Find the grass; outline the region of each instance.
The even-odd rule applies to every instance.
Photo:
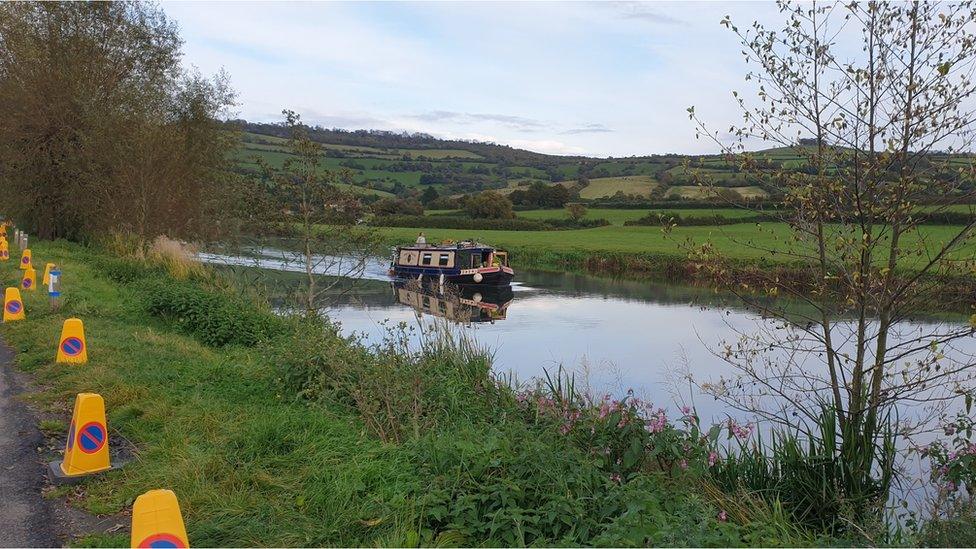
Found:
[[[612,196],[618,192],[622,192],[628,195],[637,195],[643,197],[649,197],[653,191],[660,184],[651,176],[621,176],[619,177],[611,177],[591,179],[586,187],[580,191],[580,199],[594,199]]]
[[[686,199],[701,199],[713,197],[715,191],[710,187],[695,185],[676,185],[668,188],[665,193],[665,197],[674,197]],[[755,186],[746,186],[742,187],[728,187],[729,190],[736,192],[745,198],[755,198],[768,196],[767,192],[759,187]]]
[[[785,223],[770,223],[758,225],[751,223],[735,224],[717,227],[707,226],[677,227],[668,235],[660,227],[614,225],[590,229],[555,231],[508,231],[411,228],[381,228],[388,242],[397,243],[413,241],[420,230],[427,234],[428,241],[475,239],[496,246],[533,252],[565,252],[644,254],[685,258],[690,244],[711,243],[721,255],[733,260],[750,261],[761,259],[765,262],[788,264],[792,259],[787,253],[797,245],[791,240],[791,230]],[[949,241],[959,226],[920,226],[919,232],[903,236],[903,243],[911,248],[923,238],[932,249],[939,243]],[[971,240],[952,255],[954,259],[973,261],[976,251],[976,241]],[[924,259],[920,257],[905,257],[899,265],[910,270]],[[512,259],[517,267],[519,261],[516,254]]]
[[[622,209],[588,208],[585,219],[606,219],[613,225],[622,226],[627,221],[640,219],[652,211],[688,217],[709,216],[714,216],[718,215],[730,218],[738,218],[755,215],[751,212],[743,209],[731,208],[684,209],[680,208],[663,210],[657,209]],[[567,219],[569,215],[567,209],[548,209],[517,211],[517,216],[529,219]],[[435,211],[429,211],[427,215],[436,215]],[[447,212],[453,210],[445,210],[441,212]]]

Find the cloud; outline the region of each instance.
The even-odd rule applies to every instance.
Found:
[[[494,122],[521,131],[533,131],[545,129],[548,125],[538,120],[512,115],[488,113],[468,113],[440,110],[434,110],[410,117],[427,122],[446,122],[465,123]]]
[[[614,2],[608,2],[602,5],[616,9],[621,18],[642,21],[658,24],[673,25],[687,25],[687,22],[659,12],[649,7],[647,3],[643,2],[629,1],[618,1]]]
[[[586,124],[580,127],[572,128],[561,132],[561,134],[568,135],[573,135],[593,133],[610,133],[614,131],[613,129],[609,128],[602,124],[596,123],[592,123],[590,124]]]

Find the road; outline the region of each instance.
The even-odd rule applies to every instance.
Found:
[[[0,341],[0,547],[43,547],[60,546],[56,533],[55,513],[50,502],[42,497],[41,491],[45,483],[45,464],[38,449],[44,446],[44,437],[38,429],[37,418],[27,405],[17,397],[25,391],[25,375],[17,372],[12,365],[13,351]]]

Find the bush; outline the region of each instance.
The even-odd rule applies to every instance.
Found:
[[[415,199],[382,198],[374,202],[371,206],[372,212],[377,215],[423,215],[425,206]]]
[[[444,215],[433,215],[431,216],[383,216],[374,218],[370,223],[374,226],[381,227],[408,227],[482,230],[539,231],[557,229],[582,229],[609,225],[608,221],[604,219],[581,220],[577,221],[570,219],[553,219],[539,220],[518,218],[510,219],[473,219]]]
[[[271,339],[282,332],[283,320],[272,313],[241,296],[228,292],[205,289],[195,282],[181,282],[166,278],[147,278],[141,282],[140,293],[142,297],[142,306],[148,313],[174,322],[181,331],[194,337],[205,344],[216,347],[231,345],[253,346]]]
[[[464,205],[464,210],[471,218],[482,219],[510,219],[515,217],[512,207],[512,202],[507,198],[499,193],[488,191],[484,191],[479,194],[467,198]]]

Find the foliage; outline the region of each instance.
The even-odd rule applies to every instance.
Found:
[[[579,203],[566,204],[566,208],[569,218],[575,221],[579,221],[585,218],[587,214],[587,209],[583,204]]]
[[[215,119],[234,101],[225,74],[209,79],[180,69],[181,41],[175,26],[156,5],[134,2],[107,3],[10,3],[0,6],[0,119],[0,165],[0,185],[5,195],[5,213],[33,233],[45,238],[90,238],[111,230],[130,231],[147,241],[160,234],[180,236],[207,234],[214,228],[210,216],[220,214],[225,196],[220,194],[227,153],[235,144],[233,134],[224,131]]]
[[[510,219],[515,217],[512,207],[512,202],[507,198],[501,194],[489,191],[485,191],[481,193],[467,198],[464,203],[464,210],[471,218],[478,219]]]
[[[509,194],[509,198],[514,205],[538,208],[562,208],[573,195],[566,186],[560,184],[550,185],[536,181],[524,189],[517,189]]]
[[[520,218],[504,219],[476,219],[447,216],[426,216],[389,215],[370,219],[370,225],[378,227],[403,227],[442,228],[476,230],[538,231],[557,229],[582,229],[610,225],[605,219],[590,219],[586,220],[560,219],[533,220]]]
[[[262,310],[242,296],[225,291],[207,290],[192,282],[181,282],[164,278],[153,278],[142,281],[139,286],[142,306],[147,313],[172,321],[183,333],[191,335],[205,344],[217,347],[228,345],[256,346],[268,341],[281,332],[281,319],[268,311]]]
[[[976,67],[976,14],[971,3],[784,4],[782,29],[772,30],[757,21],[741,29],[728,16],[720,23],[738,36],[749,68],[750,94],[733,93],[743,116],[743,125],[721,132],[734,140],[727,144],[689,108],[688,113],[701,136],[722,147],[726,163],[736,166],[743,178],[782,198],[783,208],[772,212],[790,230],[771,239],[736,239],[734,244],[767,254],[786,252],[794,263],[795,277],[760,271],[748,285],[737,275],[726,276],[722,283],[765,319],[722,344],[715,354],[736,370],[733,376],[698,385],[717,398],[792,431],[820,431],[805,454],[789,439],[775,439],[773,451],[791,460],[826,455],[828,468],[787,491],[823,490],[812,481],[831,479],[839,489],[830,498],[869,512],[856,517],[860,523],[881,522],[891,474],[889,414],[905,414],[898,429],[904,437],[923,432],[929,419],[916,403],[930,402],[937,415],[964,397],[976,363],[976,357],[952,348],[952,341],[973,335],[970,325],[913,331],[904,324],[918,311],[936,304],[948,308],[970,307],[972,296],[948,294],[934,281],[955,270],[973,242],[974,218],[947,229],[939,242],[926,241],[923,223],[974,199],[973,165],[951,165],[946,154],[972,148],[976,113],[963,106],[976,91],[971,73]],[[716,247],[707,243],[688,246],[689,256],[710,274],[729,273]],[[795,157],[788,164],[744,151],[750,138],[776,143]],[[716,193],[713,170],[688,164],[680,170],[705,192]],[[768,296],[802,296],[812,310],[799,319],[783,304],[769,303]],[[828,524],[844,515],[831,501],[812,501],[799,506],[826,514],[817,521]],[[857,53],[841,52],[833,37],[842,30],[861,37]],[[760,467],[755,476],[778,482],[786,478]],[[937,203],[920,214],[920,205],[935,198]],[[824,402],[833,415],[824,419]]]
[[[413,199],[405,199],[381,198],[372,204],[370,208],[375,215],[390,216],[388,215],[422,216],[424,213],[424,207],[422,203]]]

